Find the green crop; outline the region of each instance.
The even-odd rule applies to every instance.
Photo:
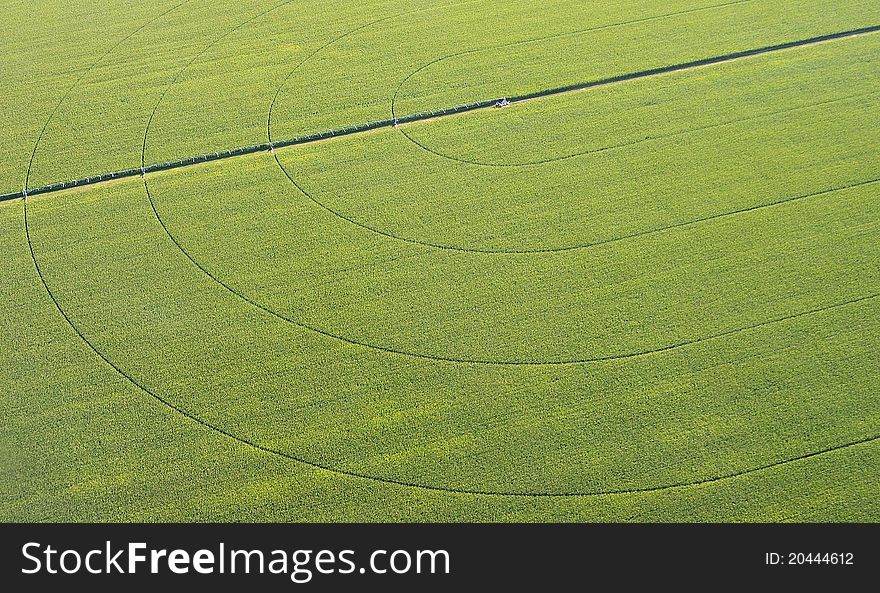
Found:
[[[876,88],[880,32],[802,46],[375,130],[0,204],[3,412],[0,517],[9,520],[877,521],[880,308],[880,89]],[[37,4],[44,18],[29,26],[24,5],[11,7],[2,72],[34,90],[34,99],[12,94],[1,109],[9,139],[0,149],[0,190],[38,185],[485,99],[525,94],[879,24],[880,9],[859,2],[753,1],[450,3],[178,2],[135,13],[127,3]],[[50,31],[73,15],[79,27],[55,39]]]

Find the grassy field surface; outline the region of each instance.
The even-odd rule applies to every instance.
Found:
[[[0,204],[2,407],[0,518],[8,520],[878,521],[880,343],[880,91],[876,84],[880,33],[867,34],[483,110]],[[7,3],[9,50],[0,69],[34,97],[12,95],[0,110],[10,141],[0,146],[0,189],[6,191],[194,154],[471,101],[540,90],[878,24],[880,8],[865,2],[737,1],[491,3],[177,2],[136,6],[125,3]],[[45,16],[32,25],[24,15],[36,9]]]
[[[653,3],[626,1],[586,7],[572,0],[533,4],[462,2],[438,5],[426,1],[382,4],[278,0],[234,5],[225,0],[168,2],[147,7],[120,7],[113,26],[128,25],[127,31],[94,39],[95,31],[106,31],[103,4],[91,2],[67,10],[46,0],[50,28],[20,44],[12,42],[29,30],[22,25],[10,31],[12,83],[34,90],[11,97],[8,119],[19,140],[10,146],[10,156],[18,165],[0,185],[7,192],[22,184],[22,165],[34,153],[29,182],[31,187],[140,165],[142,150],[148,163],[265,141],[271,106],[274,138],[391,116],[391,100],[396,96],[401,113],[555,86],[875,24],[880,18],[880,8],[860,2],[788,0],[779,4],[756,0]],[[89,44],[104,43],[76,64],[65,80],[42,79],[58,68],[58,54],[79,43],[52,37],[55,29],[77,29]],[[57,99],[63,99],[41,136],[41,122]],[[488,32],[472,25],[477,19],[492,24]],[[18,61],[28,63],[16,72]]]

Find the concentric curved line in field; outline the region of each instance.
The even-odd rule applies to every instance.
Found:
[[[439,62],[465,55],[496,49],[501,49],[545,41],[570,36],[574,36],[636,24],[699,12],[725,8],[754,2],[756,0],[734,0],[734,1],[657,15],[591,27],[584,29],[544,36],[531,38],[525,40],[470,49],[440,56],[416,69],[401,80],[392,96],[391,103],[391,111],[392,117],[396,117],[396,102],[402,88],[413,76]]]
[[[360,222],[325,204],[303,189],[281,162],[272,148],[272,155],[277,165],[294,186],[307,198],[316,205],[331,214],[347,222],[386,237],[425,247],[475,253],[506,253],[511,254],[534,253],[547,253],[592,246],[580,245],[556,249],[510,250],[469,248],[409,239]],[[502,47],[521,45],[620,27],[693,13],[750,3],[756,0],[735,0],[728,2],[613,23],[522,40],[497,46]],[[266,136],[271,147],[273,141],[272,134],[272,115],[281,91],[293,75],[305,64],[326,48],[347,37],[381,22],[429,9],[422,9],[405,13],[384,17],[350,30],[332,39],[308,55],[293,68],[281,82],[272,98],[266,120]],[[492,48],[481,47],[442,57],[421,67],[401,81],[391,98],[391,109],[392,117],[396,117],[394,110],[395,101],[403,84],[416,73],[440,59],[482,51]]]
[[[411,238],[364,223],[323,202],[307,191],[281,162],[276,152],[272,149],[273,159],[291,183],[310,201],[337,218],[371,232],[390,239],[425,247],[470,253],[503,254],[557,253],[588,248],[607,243],[688,225],[755,209],[748,208],[638,232],[633,234],[615,237],[603,241],[527,249],[498,249],[461,246]],[[721,64],[739,59],[795,47],[801,47],[823,42],[880,31],[880,26],[872,26],[759,48],[658,68],[631,73],[573,86],[574,90],[579,90],[705,66],[707,62],[711,64]],[[461,159],[436,151],[412,138],[400,125],[396,127],[408,140],[420,148],[439,157],[468,164],[498,166],[520,166],[539,164],[618,149],[646,142],[651,142],[747,121],[830,104],[840,101],[877,94],[867,93],[852,95],[840,98],[748,117],[732,119],[724,122],[597,149],[556,159],[550,159],[533,163],[501,165]],[[441,60],[459,55],[483,51],[488,48],[479,48],[441,57],[419,68],[402,80],[392,97],[391,110],[395,118],[395,100],[406,81],[419,71]],[[767,206],[824,194],[835,189],[846,189],[850,185],[806,195],[798,195],[771,202]],[[522,42],[516,42],[508,45],[541,41],[546,38],[535,38]],[[593,30],[587,29],[561,35],[581,34]],[[598,28],[616,27],[630,23],[624,22]],[[269,139],[271,144],[271,111],[270,107]],[[317,50],[295,68],[313,57]],[[665,18],[670,15],[649,18]],[[856,182],[852,185],[858,185],[864,182]]]
[[[659,76],[710,66],[724,64],[739,60],[790,49],[807,47],[822,43],[880,32],[880,24],[865,27],[752,49],[739,51],[728,54],[643,70],[582,83],[573,84],[555,89],[550,89],[510,98],[511,103],[519,103],[545,97],[559,95]],[[395,126],[405,138],[418,147],[440,157],[462,163],[479,166],[520,167],[543,164],[590,154],[597,151],[586,151],[558,157],[518,163],[493,163],[459,158],[431,149],[415,139],[401,126]],[[468,54],[516,45],[515,43],[460,52],[441,56],[421,66],[402,79],[392,96],[391,105],[392,118],[397,118],[396,104],[400,91],[406,83],[417,74],[435,64],[445,60]]]
[[[146,175],[142,175],[144,186],[152,211],[165,233],[180,252],[198,269],[212,281],[246,303],[278,319],[303,329],[335,340],[385,353],[449,363],[515,366],[551,366],[594,363],[632,358],[665,352],[778,322],[876,297],[879,293],[798,313],[769,320],[748,326],[729,330],[708,336],[681,341],[656,348],[635,352],[619,353],[602,356],[551,360],[502,360],[445,356],[408,351],[361,340],[333,332],[321,327],[281,313],[253,299],[217,276],[191,254],[171,231],[161,215],[148,185]],[[285,2],[238,25],[213,41],[182,68],[166,88],[153,110],[145,131],[142,149],[142,166],[144,163],[147,138],[153,118],[164,96],[184,71],[212,46],[242,26],[286,3]],[[291,182],[308,196],[282,165],[282,170]],[[833,189],[808,196],[801,196],[800,199],[830,193]],[[317,50],[300,63],[298,67],[317,53]],[[759,209],[766,206],[742,210],[736,213]],[[675,226],[685,226],[696,223],[692,221]],[[877,182],[874,180],[853,185]],[[726,215],[717,215],[711,218],[719,218]],[[790,198],[788,202],[799,198]],[[321,47],[327,47],[331,42]]]
[[[398,130],[410,141],[423,150],[441,158],[465,164],[488,167],[509,168],[519,168],[560,162],[583,156],[603,153],[634,146],[678,137],[746,122],[770,118],[780,115],[831,105],[850,100],[875,96],[877,91],[853,94],[845,96],[743,117],[735,118],[716,123],[678,131],[641,138],[629,141],[537,160],[518,162],[494,162],[463,158],[437,150],[418,140],[402,127],[398,125]],[[576,245],[572,247],[563,247],[557,250],[566,250],[579,247]]]
[[[555,366],[594,363],[626,359],[661,353],[798,317],[854,303],[880,295],[876,293],[821,307],[710,335],[677,342],[659,347],[636,352],[618,353],[601,356],[550,360],[502,360],[447,356],[408,351],[361,340],[337,333],[277,311],[257,301],[231,285],[212,272],[192,255],[172,232],[161,215],[144,173],[142,177],[145,191],[154,215],[165,233],[179,251],[210,280],[247,304],[287,323],[334,340],[384,353],[449,363],[514,366]],[[239,28],[292,0],[288,0],[241,23],[215,39],[190,60],[175,76],[164,90],[153,110],[147,124],[142,145],[141,162],[145,165],[145,154],[148,136],[154,116],[167,93],[183,73],[202,55],[217,43]],[[369,23],[327,42],[309,55],[296,66],[294,71],[324,48],[356,31],[364,29]],[[305,192],[280,163],[275,154],[275,159],[290,181],[307,196]],[[806,197],[826,194],[833,190],[827,190]],[[374,22],[379,22],[398,15],[393,15]],[[676,226],[686,226],[695,222],[688,222]],[[754,207],[743,211],[756,210],[761,207]],[[797,198],[784,200],[790,202]],[[271,126],[267,124],[270,134]],[[870,183],[862,182],[855,185]]]
[[[188,70],[190,66],[210,49],[218,43],[236,31],[257,19],[262,17],[294,1],[295,0],[285,0],[243,21],[213,40],[201,50],[179,70],[171,81],[167,84],[152,110],[145,129],[141,150],[141,172],[146,187],[146,176],[143,171],[146,165],[145,156],[148,138],[155,116],[162,102],[167,94],[184,72]]]
[[[291,183],[310,201],[332,215],[348,223],[389,239],[427,248],[476,254],[499,255],[551,254],[588,249],[625,240],[690,226],[714,220],[821,196],[848,189],[880,182],[880,177],[876,177],[840,185],[809,193],[783,197],[757,205],[736,209],[688,220],[650,228],[627,234],[623,234],[600,240],[552,247],[540,247],[528,249],[498,249],[474,247],[467,247],[412,238],[367,224],[329,205],[317,198],[303,187],[280,161],[274,150],[273,158]],[[649,141],[641,140],[602,150],[610,150]],[[650,139],[656,140],[681,134],[669,134]],[[699,129],[680,133],[683,135]],[[727,122],[718,126],[738,122]]]
[[[335,475],[395,486],[441,493],[493,497],[552,498],[591,497],[638,494],[674,490],[711,484],[784,466],[834,452],[880,440],[880,433],[757,466],[715,475],[707,478],[642,487],[577,492],[500,491],[447,487],[400,480],[339,468],[313,461],[280,449],[260,444],[253,439],[235,434],[174,403],[171,399],[148,387],[116,363],[107,355],[95,346],[73,320],[52,291],[40,265],[32,242],[28,212],[28,199],[25,195],[23,202],[25,235],[30,255],[41,283],[57,311],[80,340],[100,359],[118,374],[135,387],[169,410],[215,433],[247,447]]]
[[[332,45],[360,31],[385,21],[409,15],[430,11],[444,9],[476,3],[481,0],[468,0],[463,2],[444,5],[433,6],[389,15],[366,23],[343,33],[331,39],[313,51],[300,61],[294,67],[283,79],[277,88],[270,103],[267,116],[267,138],[270,144],[273,142],[272,131],[272,117],[277,100],[290,78],[304,65],[316,55]]]
[[[447,356],[409,351],[373,343],[343,335],[285,314],[259,302],[234,287],[211,271],[190,253],[169,228],[159,212],[149,187],[145,184],[147,195],[154,214],[167,236],[181,253],[199,270],[213,282],[249,305],[275,318],[308,331],[334,340],[384,353],[419,359],[459,364],[510,366],[562,366],[623,360],[667,352],[774,324],[873,299],[880,296],[880,291],[748,325],[727,330],[706,336],[683,340],[662,346],[641,351],[621,353],[592,357],[546,360],[531,360],[523,359],[503,360]]]
[[[179,415],[235,442],[266,453],[288,459],[313,468],[337,475],[410,488],[446,493],[486,496],[525,497],[555,497],[602,496],[644,493],[683,488],[713,483],[790,464],[807,459],[875,441],[880,435],[874,435],[766,464],[704,479],[638,488],[588,492],[508,492],[440,487],[397,480],[339,469],[310,461],[280,450],[265,446],[247,438],[236,435],[175,404],[171,400],[148,388],[96,347],[79,328],[62,306],[50,287],[41,267],[32,241],[28,213],[28,199],[25,191],[23,202],[25,233],[30,255],[41,283],[57,310],[72,330],[91,351],[127,381],[162,405]],[[863,301],[880,295],[875,294],[788,317],[795,317]]]
[[[497,46],[504,47],[533,43],[558,38],[577,35],[678,16],[750,3],[756,0],[733,0],[723,3],[645,17],[540,37],[531,38]],[[308,55],[291,70],[278,87],[271,101],[267,117],[267,138],[271,147],[273,141],[272,130],[272,117],[277,100],[282,90],[294,73],[317,54],[339,41],[366,28],[387,20],[426,10],[432,10],[432,8],[417,10],[384,17],[350,30],[329,41]],[[272,148],[273,159],[285,175],[304,195],[317,205],[331,213],[349,222],[391,238],[400,238],[390,233],[384,233],[374,228],[357,222],[328,207],[305,192],[284,167]],[[492,46],[467,50],[439,58],[415,71],[401,81],[391,99],[392,118],[396,118],[395,111],[395,101],[404,83],[416,73],[440,59],[482,51],[496,47]],[[431,247],[455,249],[455,247],[416,241],[407,241],[412,243]],[[457,249],[457,250],[490,253],[506,253],[500,250]],[[506,251],[508,253],[527,253],[530,251]]]
[[[50,123],[61,106],[78,84],[84,80],[86,76],[94,70],[94,68],[119,47],[128,40],[151,24],[159,20],[183,5],[188,3],[191,0],[184,0],[169,9],[144,23],[122,38],[96,59],[68,88],[64,94],[49,114],[42,127],[34,144],[26,172],[23,189],[26,193],[29,188],[29,181],[33,165],[38,148]]]
[[[308,55],[293,68],[282,81],[276,91],[270,104],[267,119],[267,139],[272,143],[272,116],[277,99],[284,87],[295,72],[316,55],[335,43],[360,31],[382,22],[417,13],[460,5],[454,4],[447,6],[439,6],[420,9],[387,16],[367,23],[350,30],[329,41]],[[502,47],[513,46],[580,34],[656,20],[697,12],[754,2],[756,0],[734,0],[729,2],[647,17],[605,25],[591,27],[586,29],[565,32],[537,38],[532,38],[498,46]],[[486,50],[486,47],[457,53],[452,55],[461,55],[473,52]],[[401,88],[399,86],[392,99],[392,116],[394,99]],[[470,4],[475,2],[470,1],[461,3],[461,5]]]

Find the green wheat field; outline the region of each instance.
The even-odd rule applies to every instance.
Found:
[[[1,0],[0,150],[0,521],[880,521],[880,3],[873,0],[523,0],[519,1],[341,0]]]

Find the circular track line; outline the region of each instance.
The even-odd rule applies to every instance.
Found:
[[[713,334],[679,341],[650,349],[591,357],[574,357],[549,360],[511,359],[494,359],[474,357],[448,356],[410,351],[365,341],[328,330],[319,326],[280,312],[261,303],[237,289],[214,273],[186,249],[162,217],[148,183],[146,175],[142,175],[145,192],[154,215],[165,233],[180,252],[199,270],[213,282],[247,304],[279,320],[330,339],[384,353],[431,361],[460,364],[510,366],[558,366],[597,363],[634,358],[671,351],[796,318],[860,302],[880,296],[880,292],[869,294],[774,318],[750,325],[733,328]],[[786,198],[772,203],[738,210],[734,212],[721,214],[604,241],[591,246],[642,236],[663,230],[689,226],[697,223],[757,210],[793,201],[830,194],[835,191],[877,182],[878,178],[804,195]],[[293,70],[294,72],[320,52],[334,43],[373,24],[411,13],[403,13],[385,17],[360,26],[342,34],[324,44],[300,61]],[[179,71],[163,93],[153,110],[154,115],[164,97],[186,69],[214,45],[233,32],[261,15],[256,16],[217,38],[207,46]],[[152,114],[145,131],[141,157],[144,165],[147,139],[153,118]],[[305,195],[310,196],[294,179],[282,165],[281,167],[288,179]],[[271,134],[271,107],[267,120],[267,133]],[[272,100],[273,105],[281,89],[292,73],[284,80]],[[280,167],[277,155],[273,149],[273,156]]]
[[[880,440],[880,434],[875,434],[851,441],[749,468],[729,472],[698,480],[673,482],[665,484],[635,488],[572,492],[508,491],[498,491],[437,486],[389,478],[338,468],[312,461],[279,449],[263,445],[249,438],[238,435],[208,421],[176,404],[168,398],[151,389],[118,365],[107,355],[97,348],[79,328],[63,307],[51,289],[39,263],[31,237],[28,213],[28,198],[23,200],[25,234],[31,258],[42,285],[56,308],[67,324],[85,345],[99,358],[117,373],[138,389],[168,409],[209,430],[238,443],[262,452],[290,460],[315,469],[342,476],[402,487],[442,493],[492,497],[559,498],[625,495],[666,491],[711,484],[788,465],[823,455]]]
[[[49,114],[42,127],[34,144],[28,164],[25,176],[24,185],[25,194],[30,187],[29,182],[36,153],[48,127],[62,104],[79,84],[90,73],[108,56],[128,40],[151,24],[161,19],[178,8],[192,0],[184,0],[169,9],[144,23],[122,38],[101,55],[69,86],[64,94]]]
[[[374,476],[358,472],[344,470],[311,461],[284,451],[262,445],[253,440],[232,433],[179,406],[142,383],[95,346],[73,320],[54,294],[41,267],[32,240],[28,209],[26,186],[23,204],[24,228],[30,256],[41,283],[53,304],[66,323],[86,346],[100,359],[131,384],[170,410],[209,430],[255,450],[294,461],[332,474],[403,487],[445,493],[498,497],[579,497],[620,495],[663,491],[710,484],[782,466],[875,441],[880,437],[880,433],[870,436],[762,465],[730,472],[699,480],[676,482],[648,487],[585,492],[511,492],[441,487]],[[769,323],[806,315],[871,299],[880,294],[874,294],[785,317]],[[169,232],[169,236],[185,255],[204,272],[213,278],[209,273],[187,254]],[[746,331],[748,327],[734,331]],[[145,181],[145,189],[150,193]]]

